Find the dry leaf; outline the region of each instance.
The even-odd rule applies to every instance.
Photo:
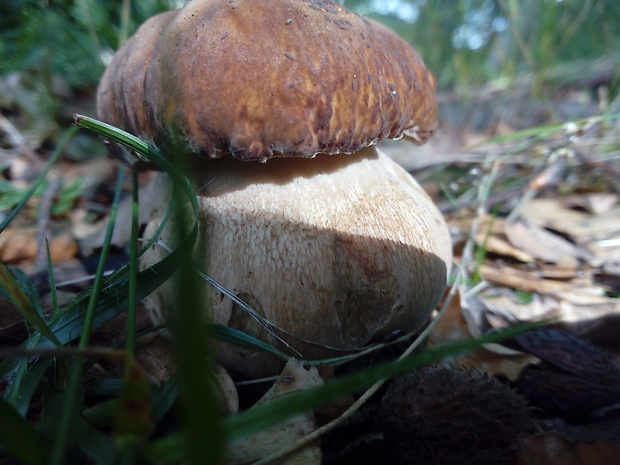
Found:
[[[595,215],[571,208],[565,199],[535,199],[528,203],[523,210],[522,217],[541,227],[551,229],[567,235],[580,247],[588,253],[588,263],[594,267],[602,267],[611,262],[620,262],[620,206],[607,210],[605,214]]]
[[[590,193],[582,195],[573,196],[566,198],[567,203],[572,206],[580,207],[593,214],[600,215],[608,213],[618,202],[618,195],[613,193]]]
[[[150,383],[160,385],[169,380],[177,369],[174,350],[171,341],[164,330],[147,333],[138,339],[136,351],[136,361],[143,369]],[[215,400],[221,412],[225,414],[233,414],[238,412],[239,406],[239,400],[237,390],[233,380],[225,369],[213,361],[211,365],[211,375],[215,392]]]
[[[487,215],[479,219],[479,225],[475,235],[475,240],[478,245],[482,247],[488,252],[500,255],[511,257],[526,263],[535,261],[535,257],[531,254],[512,245],[508,240],[504,232],[505,226],[505,220]]]
[[[7,228],[0,236],[0,260],[7,264],[22,264],[31,262],[35,259],[39,245],[37,241],[37,229],[34,227],[25,227],[21,228]],[[75,257],[78,252],[78,247],[76,242],[70,234],[65,232],[54,233],[49,243],[51,256],[53,262],[65,260]]]
[[[239,465],[249,463],[265,457],[292,444],[297,440],[302,438],[317,428],[313,412],[307,412],[303,414],[256,434],[234,442],[230,447],[229,454],[229,465]],[[310,388],[323,383],[317,369],[313,367],[307,370],[299,360],[290,359],[276,382],[264,396],[255,405],[261,405],[269,402],[274,399],[293,392]],[[320,465],[322,458],[321,450],[319,445],[311,445],[274,463],[282,465]]]
[[[484,263],[479,269],[480,275],[487,281],[505,287],[521,290],[527,292],[536,292],[558,296],[559,297],[574,293],[578,287],[580,293],[588,293],[592,295],[603,295],[606,291],[601,287],[593,284],[589,285],[571,280],[567,281],[557,281],[549,279],[542,279],[534,273],[516,268],[499,264],[490,264]]]
[[[555,263],[560,264],[565,267],[576,267],[579,259],[583,254],[576,246],[564,238],[534,224],[525,221],[503,222],[505,235],[512,245],[520,250],[528,253],[538,259],[550,263]]]
[[[501,288],[491,288],[479,294],[479,298],[485,306],[487,310],[498,315],[504,315],[504,321],[520,321],[524,322],[533,321],[538,321],[554,317],[558,310],[558,299],[550,296],[536,293],[529,296],[530,301],[524,301],[524,298],[515,291],[511,289]],[[499,329],[500,325],[493,328]]]

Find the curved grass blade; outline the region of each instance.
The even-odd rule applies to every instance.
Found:
[[[371,367],[359,372],[344,376],[307,391],[303,391],[290,396],[283,396],[269,404],[261,405],[234,416],[226,418],[224,424],[229,429],[231,441],[265,429],[289,418],[294,415],[313,409],[348,394],[358,392],[370,386],[380,380],[393,377],[404,373],[416,367],[434,362],[459,353],[479,347],[484,344],[497,342],[521,333],[539,327],[539,323],[530,323],[517,327],[491,333],[478,338],[461,341],[429,349],[401,360]]]
[[[213,463],[219,463],[222,457],[224,440],[208,368],[209,338],[205,338],[200,322],[203,317],[204,308],[196,303],[197,278],[194,271],[191,251],[197,236],[198,218],[198,208],[196,196],[190,182],[173,163],[143,141],[123,131],[88,117],[76,115],[75,122],[80,126],[92,130],[133,150],[156,164],[170,175],[173,182],[173,194],[180,190],[187,197],[193,213],[192,226],[188,227],[183,214],[185,207],[178,195],[173,195],[173,204],[176,212],[180,212],[176,224],[179,240],[177,249],[180,259],[177,284],[178,308],[183,308],[176,315],[179,367],[182,382],[181,415],[188,438],[188,456],[193,463],[200,463],[207,455]]]
[[[477,338],[439,346],[397,361],[371,367],[359,372],[343,376],[311,389],[280,397],[269,403],[254,407],[236,415],[224,418],[223,423],[227,433],[227,440],[233,441],[263,430],[302,413],[311,410],[349,394],[361,391],[380,380],[397,376],[419,366],[435,362],[450,356],[479,347],[484,344],[496,342],[539,327],[542,323],[530,323],[488,334]],[[164,463],[178,463],[186,459],[186,437],[179,433],[151,443],[147,450],[148,454],[159,459]]]
[[[51,330],[43,317],[43,311],[36,291],[27,277],[17,270],[15,270],[17,277],[12,274],[4,263],[0,260],[0,295],[12,302],[19,311],[25,320],[48,339],[56,345],[60,345],[60,342]]]
[[[271,345],[241,331],[233,328],[214,324],[209,325],[209,331],[213,337],[219,340],[257,349],[270,353],[282,360],[287,361],[291,356]]]
[[[66,456],[71,437],[71,429],[79,404],[81,396],[81,379],[83,375],[86,360],[82,357],[75,357],[71,367],[62,411],[59,422],[50,461],[51,465],[62,465],[66,460]],[[78,349],[84,349],[88,347],[95,318],[97,302],[104,279],[105,265],[110,248],[116,220],[124,176],[124,170],[119,170],[109,222],[101,252],[91,294],[85,314],[78,345]]]
[[[74,115],[75,124],[83,128],[90,130],[118,143],[138,153],[155,164],[164,171],[171,176],[176,186],[180,187],[189,201],[193,211],[195,221],[198,217],[198,207],[196,197],[193,188],[181,171],[172,161],[162,155],[154,148],[141,139],[111,125],[83,115]],[[190,231],[198,225],[195,222],[193,227]],[[192,232],[188,236],[192,237]]]

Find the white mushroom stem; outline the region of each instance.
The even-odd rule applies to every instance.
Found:
[[[284,334],[279,335],[309,360],[335,355],[328,347],[355,349],[400,330],[410,331],[426,321],[442,294],[451,262],[451,245],[448,230],[439,211],[411,176],[379,150],[371,146],[352,155],[315,157],[323,159],[273,159],[266,163],[241,163],[233,159],[206,160],[197,171],[198,200],[204,221],[196,250],[205,260],[203,271],[244,300],[269,321],[300,339]],[[281,344],[227,297],[205,283],[204,291],[213,322],[237,328],[282,348]],[[279,362],[264,354],[223,344],[221,351],[222,361],[253,376],[277,373]],[[172,289],[168,283],[146,302],[156,319],[166,320]],[[155,248],[143,257],[146,265],[161,259],[165,251]],[[156,213],[147,229],[147,236],[155,231],[162,216]]]

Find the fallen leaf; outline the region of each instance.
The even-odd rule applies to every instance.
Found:
[[[479,271],[482,278],[492,283],[502,286],[527,292],[536,292],[559,296],[573,293],[577,287],[580,293],[588,293],[592,295],[604,295],[605,291],[600,285],[577,283],[572,280],[564,281],[559,281],[548,279],[541,279],[534,273],[514,267],[504,265],[497,263],[492,264],[487,262],[480,266]]]
[[[505,227],[505,220],[488,216],[480,217],[478,228],[475,235],[475,241],[480,247],[484,248],[487,253],[492,253],[514,258],[522,262],[527,263],[535,261],[535,257],[526,251],[519,248],[510,243],[504,231]]]
[[[307,412],[280,424],[256,434],[234,442],[229,449],[228,464],[233,465],[239,465],[253,462],[269,455],[287,446],[302,438],[317,428],[313,412]],[[287,394],[322,384],[322,380],[317,369],[313,367],[307,370],[299,360],[290,359],[278,379],[270,389],[255,405],[261,405]],[[322,455],[320,446],[315,444],[302,449],[277,462],[280,465],[321,465]]]
[[[37,231],[35,227],[24,227],[22,228],[9,228],[3,231],[0,237],[0,260],[7,264],[23,264],[31,262],[35,259],[39,245],[37,241]],[[77,243],[69,233],[65,232],[53,233],[49,244],[52,261],[60,261],[69,259],[75,257],[78,253],[78,247]]]
[[[576,267],[579,259],[583,254],[576,246],[564,238],[532,223],[525,221],[516,221],[514,222],[504,222],[504,231],[508,239],[513,246],[528,253],[538,259],[549,263],[560,264],[566,267]]]

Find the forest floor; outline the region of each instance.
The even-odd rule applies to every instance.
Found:
[[[526,98],[514,91],[498,94],[482,89],[478,100],[447,93],[439,95],[443,123],[436,137],[420,149],[401,142],[384,143],[381,148],[414,175],[438,205],[450,226],[455,258],[452,281],[448,286],[439,321],[426,340],[427,347],[476,336],[521,322],[552,320],[545,329],[505,345],[494,344],[446,361],[443,365],[489,375],[524,395],[537,426],[512,445],[511,461],[489,463],[608,464],[620,455],[620,141],[620,121],[610,116],[620,110],[588,89],[568,89],[548,100]],[[118,162],[108,157],[104,143],[81,130],[66,145],[43,186],[0,235],[0,261],[23,270],[43,294],[47,292],[43,277],[48,270],[45,241],[48,237],[59,300],[66,303],[90,284],[85,278],[94,272],[110,209]],[[2,221],[44,169],[57,146],[60,134],[71,125],[73,112],[95,116],[92,96],[70,92],[59,83],[53,93],[58,103],[49,111],[40,95],[17,74],[0,80],[0,212]],[[0,346],[17,347],[29,333],[20,312],[0,298]],[[128,184],[108,268],[113,269],[127,261],[129,198],[130,188]],[[152,379],[157,382],[160,362],[154,349],[143,359]],[[96,335],[96,343],[105,344],[118,329],[111,326]],[[348,438],[352,458],[366,449],[357,438]],[[346,463],[342,454],[332,452],[332,463]],[[145,185],[151,174],[143,173],[140,180]],[[143,328],[149,324],[145,316],[138,325]]]

